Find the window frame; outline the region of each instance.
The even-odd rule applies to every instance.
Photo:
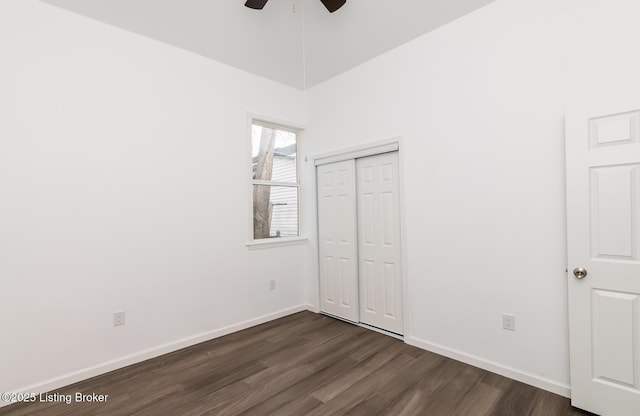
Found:
[[[258,249],[293,245],[306,243],[309,240],[304,236],[303,229],[302,212],[303,212],[301,200],[302,198],[300,150],[300,144],[303,131],[302,126],[291,123],[276,121],[270,118],[250,114],[248,117],[248,153],[248,173],[249,183],[248,187],[249,203],[248,241],[245,245],[250,249]],[[255,185],[292,187],[296,188],[297,202],[297,221],[298,235],[294,237],[286,237],[254,239],[253,191]],[[253,179],[253,148],[252,137],[254,125],[294,133],[296,136],[296,179],[295,183],[289,182],[259,180]]]

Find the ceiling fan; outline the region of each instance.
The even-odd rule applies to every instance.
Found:
[[[328,11],[332,13],[337,10],[345,4],[347,0],[320,0],[328,10]],[[268,0],[247,0],[245,4],[246,7],[254,9],[263,9]]]

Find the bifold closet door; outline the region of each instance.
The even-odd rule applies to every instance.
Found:
[[[317,167],[318,215],[320,287],[320,306],[322,311],[357,323],[359,318],[358,297],[356,207],[355,172],[355,160],[347,160]]]
[[[398,177],[398,151],[379,155],[356,159],[358,228],[359,288],[360,322],[399,334],[403,334],[403,311],[400,218],[399,182]]]

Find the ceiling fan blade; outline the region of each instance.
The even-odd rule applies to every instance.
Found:
[[[321,0],[324,5],[328,10],[328,11],[332,13],[337,10],[341,7],[346,3],[346,0]]]
[[[268,0],[247,0],[245,4],[246,7],[254,9],[259,9],[257,10],[263,9]]]

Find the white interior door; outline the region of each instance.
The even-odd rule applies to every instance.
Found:
[[[318,210],[319,253],[320,289],[320,303],[321,311],[352,321],[358,322],[358,287],[357,264],[356,207],[355,178],[355,164],[353,160],[317,166]]]
[[[360,289],[360,322],[399,334],[403,334],[403,310],[401,253],[399,184],[398,177],[398,151],[357,159],[356,163],[357,175],[358,231],[359,285]]]
[[[571,392],[573,406],[602,415],[628,416],[640,414],[640,146],[640,88],[627,85],[622,88],[609,88],[591,91],[568,111],[566,140],[568,239]]]

